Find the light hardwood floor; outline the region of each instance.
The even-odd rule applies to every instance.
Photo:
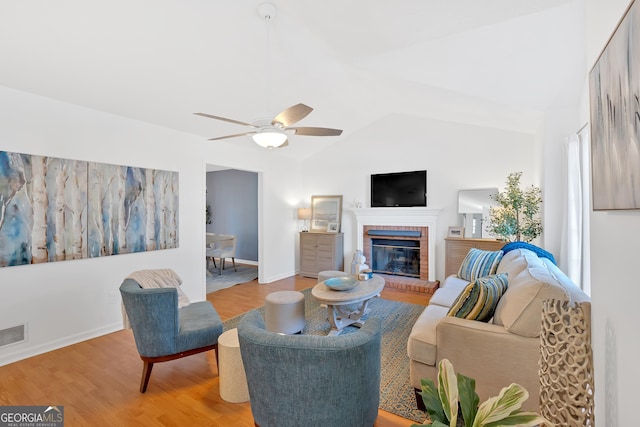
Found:
[[[138,391],[142,367],[131,331],[123,330],[8,365],[0,368],[0,406],[27,405],[64,405],[66,427],[84,426],[254,426],[249,403],[233,404],[224,401],[219,397],[217,372],[214,351],[155,365],[146,393],[142,394]],[[206,300],[211,301],[223,320],[263,305],[266,294],[278,290],[301,290],[315,285],[316,280],[297,276],[260,286],[256,281],[231,287],[208,295]],[[383,298],[424,305],[428,303],[427,297],[385,289],[382,294]],[[381,410],[375,427],[410,426],[413,422]]]

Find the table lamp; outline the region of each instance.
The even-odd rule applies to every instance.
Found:
[[[298,208],[297,211],[297,216],[299,220],[303,220],[304,222],[302,232],[308,232],[307,221],[311,219],[311,217],[312,213],[311,208]]]

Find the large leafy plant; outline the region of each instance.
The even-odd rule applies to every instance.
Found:
[[[528,392],[521,386],[515,383],[502,389],[498,396],[491,398],[479,405],[479,398],[475,390],[475,380],[460,374],[455,373],[452,365],[448,359],[444,359],[439,362],[438,383],[437,388],[431,379],[421,379],[421,395],[428,414],[428,418],[425,424],[415,424],[411,427],[429,425],[436,427],[488,427],[519,426],[552,425],[549,421],[534,412],[520,412],[521,405],[529,396]]]
[[[514,172],[508,175],[505,191],[497,193],[494,199],[498,205],[490,208],[490,215],[487,230],[493,234],[507,241],[521,241],[530,242],[542,233],[542,221],[539,214],[542,201],[540,187],[530,186],[524,190],[520,188],[520,179],[523,172]]]

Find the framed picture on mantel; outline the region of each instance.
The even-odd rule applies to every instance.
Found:
[[[332,232],[339,232],[340,228],[342,213],[342,205],[343,195],[331,195],[329,196],[312,196],[311,206],[312,210],[312,215],[310,231],[313,232],[327,232],[330,223],[337,224],[332,226],[335,231]]]

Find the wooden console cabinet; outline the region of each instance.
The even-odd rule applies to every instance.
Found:
[[[505,245],[505,241],[500,241],[493,239],[467,238],[446,238],[445,241],[446,247],[445,270],[445,278],[453,274],[457,274],[458,271],[464,259],[471,248],[475,248],[483,250],[494,251],[500,250]]]
[[[320,271],[334,270],[343,271],[344,267],[343,244],[343,233],[322,233],[300,232],[300,276],[317,278]]]

